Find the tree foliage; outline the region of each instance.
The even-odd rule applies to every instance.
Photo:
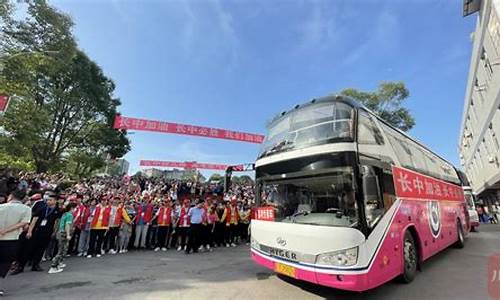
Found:
[[[232,176],[231,180],[234,184],[249,185],[254,183],[253,179],[250,176],[246,175],[242,175],[240,176]]]
[[[71,31],[73,24],[70,18],[48,5],[44,0],[28,1],[27,18],[22,20],[13,20],[11,6],[0,6],[1,34],[6,39],[0,44],[1,54],[0,94],[14,95],[13,100],[8,110],[0,120],[0,124],[5,130],[2,141],[9,146],[1,147],[4,151],[19,153],[32,160],[39,172],[62,170],[73,170],[75,175],[86,175],[102,166],[106,157],[121,157],[131,149],[125,132],[115,131],[112,126],[120,101],[113,96],[115,85],[112,80],[105,76],[101,68],[82,51],[77,46]]]
[[[409,92],[404,83],[402,82],[382,82],[375,91],[371,92],[361,91],[353,88],[349,88],[342,91],[341,94],[352,98],[364,104],[368,108],[375,112],[383,119],[392,125],[404,131],[408,131],[415,125],[415,121],[409,110],[403,106],[403,102],[409,97]]]
[[[209,177],[208,182],[214,182],[223,181],[224,179],[224,178],[221,174],[215,173],[213,174]]]
[[[32,161],[28,160],[27,160],[23,157],[18,156],[10,155],[2,151],[0,151],[0,170],[3,169],[12,169],[22,171],[33,171],[34,169],[34,165]]]

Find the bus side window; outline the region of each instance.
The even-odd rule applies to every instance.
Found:
[[[387,171],[383,171],[381,174],[381,181],[383,200],[385,210],[388,210],[396,200],[395,191],[392,174]]]
[[[360,113],[358,117],[359,119],[358,124],[359,122],[358,131],[358,143],[363,144],[384,145],[384,139],[380,131],[375,124],[368,115],[364,114],[365,113]]]
[[[377,168],[370,166],[361,166],[362,176],[362,180],[364,200],[366,222],[370,228],[373,228],[376,223],[378,222],[385,212],[383,198],[382,200],[381,194],[380,183]]]

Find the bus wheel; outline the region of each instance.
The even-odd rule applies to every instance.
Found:
[[[465,243],[464,233],[463,230],[462,225],[460,221],[461,220],[457,220],[457,235],[458,239],[456,243],[455,242],[455,247],[458,248],[463,248]]]
[[[403,257],[404,255],[404,270],[400,280],[404,283],[409,283],[415,278],[417,270],[418,264],[418,259],[417,250],[414,239],[412,235],[409,231],[406,231],[404,238]]]

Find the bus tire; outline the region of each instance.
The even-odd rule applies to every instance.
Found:
[[[406,231],[404,236],[403,249],[403,260],[404,258],[403,272],[400,277],[400,280],[404,283],[410,283],[415,277],[417,272],[418,264],[418,250],[413,236],[410,231]]]
[[[457,219],[457,242],[455,243],[455,247],[458,248],[464,248],[465,243],[465,239],[462,225],[459,219]]]

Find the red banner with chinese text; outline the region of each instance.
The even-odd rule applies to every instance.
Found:
[[[254,209],[253,214],[253,219],[267,221],[274,221],[275,219],[275,212],[273,207],[258,207]]]
[[[410,198],[432,200],[463,201],[464,201],[464,195],[462,187],[428,176],[403,168],[397,167],[392,167],[393,175],[393,179],[395,187],[396,196],[404,198]]]
[[[7,108],[9,101],[9,97],[5,95],[0,95],[0,112],[5,112]]]
[[[167,161],[145,160],[140,160],[140,166],[147,167],[172,167],[176,168],[197,169],[204,169],[221,170],[225,170],[229,165],[221,164],[200,163],[194,162],[181,162]]]
[[[264,139],[263,135],[249,133],[215,128],[182,124],[134,118],[124,117],[120,115],[116,115],[114,123],[114,129],[138,130],[167,133],[188,135],[205,137],[223,139],[261,144]]]

